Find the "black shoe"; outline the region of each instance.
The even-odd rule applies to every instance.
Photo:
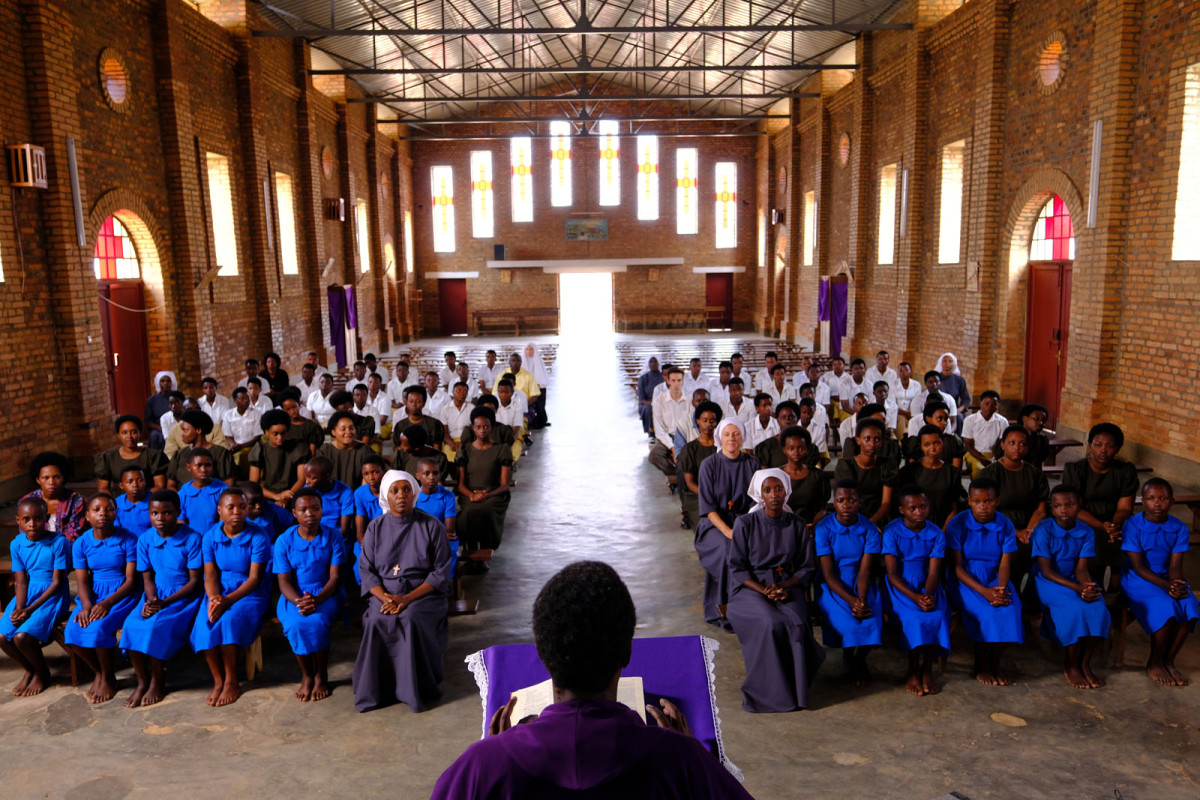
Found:
[[[530,447],[534,444],[530,435],[524,435],[523,442],[526,447]]]
[[[687,515],[685,514],[681,517],[680,524],[680,529],[691,529],[691,524]]]
[[[546,421],[543,426],[544,427],[549,427],[553,424],[548,421]]]

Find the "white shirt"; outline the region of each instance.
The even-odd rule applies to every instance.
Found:
[[[449,392],[441,391],[440,388],[432,395],[428,395],[424,406],[423,413],[429,416],[439,417],[440,409],[450,398]]]
[[[881,380],[888,383],[890,389],[895,385],[898,380],[897,372],[889,367],[884,373],[880,373],[875,365],[871,365],[865,372],[864,379],[872,388],[877,381]]]
[[[315,376],[311,382],[305,382],[302,377],[295,379],[292,385],[299,390],[300,394],[301,403],[306,404],[309,396],[313,393],[319,391],[319,377]]]
[[[869,402],[874,402],[872,386],[864,377],[862,383],[856,383],[850,374],[846,373],[841,383],[838,396],[840,400],[846,400],[853,409],[853,399],[857,394],[861,393],[865,394]]]
[[[759,389],[772,397],[772,410],[781,402],[787,400],[796,401],[798,397],[797,390],[791,383],[785,382],[782,389],[777,388],[773,381]]]
[[[443,365],[438,374],[439,376],[440,385],[452,387],[459,379],[455,370]]]
[[[251,407],[257,410],[261,413],[265,413],[271,410],[275,407],[273,403],[267,394],[263,393],[259,397],[257,402],[252,402]]]
[[[442,405],[438,418],[443,424],[452,439],[459,439],[464,428],[471,424],[470,416],[475,407],[469,401],[464,401],[461,409],[457,408],[452,399]]]
[[[692,407],[690,398],[682,392],[679,401],[674,400],[668,391],[654,397],[652,402],[655,436],[658,441],[669,449],[673,449],[673,434],[677,428],[685,431],[689,425],[692,412]]]
[[[381,387],[386,386],[390,379],[390,372],[386,367],[377,364],[376,368],[372,371],[368,366],[368,377],[372,374],[379,374],[381,381]]]
[[[391,380],[384,386],[386,392],[393,407],[398,406],[403,406],[403,391],[408,385],[413,385],[410,372],[410,379],[406,381],[401,381],[398,376],[393,376]]]
[[[379,424],[385,423],[390,419],[392,410],[390,397],[384,390],[380,390],[378,394],[373,398],[368,395],[367,404],[375,409],[377,416],[383,421]]]
[[[919,413],[912,417],[908,426],[908,435],[914,437],[918,436],[920,430],[926,424]],[[944,433],[949,434],[953,434],[953,426],[955,419],[952,415],[949,420]]]
[[[727,398],[719,403],[722,409],[723,415],[722,419],[735,419],[743,423],[744,426],[748,428],[752,420],[756,418],[757,414],[752,400],[743,396],[740,408],[735,410],[732,406],[732,404]]]
[[[236,407],[226,411],[222,418],[222,429],[228,439],[241,443],[253,442],[261,433],[261,413],[252,407],[247,409],[243,416]]]
[[[819,422],[815,416],[806,429],[810,435],[814,446],[816,447],[819,453],[828,454],[828,428],[825,422]]]
[[[840,376],[831,371],[822,373],[819,378],[819,382],[827,386],[831,393],[840,389],[842,380],[850,374],[844,370]]]
[[[753,387],[759,391],[765,391],[765,387],[773,382],[769,371],[765,367],[754,374]]]
[[[160,416],[159,423],[164,439],[178,423],[173,412],[169,411]]]
[[[975,412],[965,417],[963,422],[962,439],[972,439],[976,450],[982,453],[995,452],[994,445],[1011,423],[998,412],[994,412],[990,420],[984,419],[981,412]]]
[[[369,375],[365,372],[361,379],[357,377],[352,373],[347,379],[345,386],[346,391],[352,392],[357,385],[362,384],[365,388],[368,383]]]
[[[709,388],[710,400],[719,404],[728,400],[728,385],[721,386],[719,378],[711,378]]]
[[[709,392],[711,398],[710,379],[702,373],[697,377],[693,377],[689,369],[685,373],[683,387],[684,395],[690,400],[693,394],[696,389],[703,389]]]
[[[210,403],[205,395],[201,394],[198,399],[198,403],[201,410],[209,416],[216,424],[220,424],[224,413],[233,407],[232,402],[227,398],[219,394],[215,395],[213,401]]]
[[[318,364],[315,368],[313,380],[315,384],[319,379],[321,375],[327,374],[331,374],[327,368]],[[302,366],[295,371],[292,381],[292,385],[299,386],[302,379]]]
[[[855,437],[856,433],[857,421],[856,416],[852,415],[843,421],[839,427],[839,439],[844,449],[846,441]]]
[[[889,430],[895,430],[897,425],[898,413],[898,406],[895,400],[889,395],[884,404],[885,410],[885,424]]]
[[[524,423],[525,414],[527,409],[519,402],[515,394],[506,407],[502,402],[497,409],[496,414],[497,421],[510,426],[514,429],[514,433],[519,432]]]
[[[780,428],[777,420],[773,417],[769,418],[767,427],[763,428],[757,414],[756,413],[747,426],[747,442],[743,444],[744,449],[748,449],[753,450],[757,445],[771,437],[776,436],[780,433]]]
[[[491,392],[492,388],[495,385],[497,377],[502,373],[502,365],[498,362],[492,367],[488,367],[485,362],[476,369],[475,384],[475,392]],[[483,388],[480,389],[481,382]]]
[[[368,399],[361,408],[356,402],[351,407],[352,412],[364,417],[373,418],[375,422],[376,433],[378,433],[381,426],[381,421],[378,409],[375,404]]]
[[[307,403],[308,408],[313,413],[318,424],[323,428],[328,424],[328,421],[334,412],[333,408],[330,404],[327,397],[322,395],[319,390],[310,394]],[[331,390],[330,395],[334,394]]]
[[[667,381],[664,380],[661,384],[656,385],[652,393],[652,401],[660,395],[669,391]]]
[[[827,427],[829,422],[828,417],[828,413],[823,405],[818,404],[814,412],[813,418],[810,424],[814,426],[823,426]]]
[[[956,405],[956,401],[948,393],[939,390],[939,394],[950,410],[950,414],[946,432],[951,433],[955,432],[957,418],[955,413]],[[923,422],[923,410],[928,400],[928,390],[923,390],[921,394],[911,406],[912,414],[912,419]]]
[[[924,392],[923,385],[910,377],[907,388],[903,386],[902,381],[898,378],[892,387],[890,396],[895,399],[899,410],[914,415],[919,413],[921,409],[912,407],[912,401]]]

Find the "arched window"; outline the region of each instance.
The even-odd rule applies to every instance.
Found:
[[[129,233],[122,223],[114,216],[109,216],[102,225],[97,239],[94,256],[94,268],[97,279],[106,280],[138,280],[141,276],[136,252]]]
[[[1075,240],[1073,234],[1073,226],[1069,211],[1061,197],[1055,195],[1044,205],[1034,226],[1030,249],[1030,261],[1073,260],[1075,256]]]

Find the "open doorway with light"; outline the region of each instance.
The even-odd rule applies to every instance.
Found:
[[[613,275],[609,272],[564,273],[559,274],[559,324],[560,334],[565,337],[589,337],[611,335],[613,331]]]

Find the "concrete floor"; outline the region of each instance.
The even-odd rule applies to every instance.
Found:
[[[786,715],[751,715],[740,710],[739,686],[745,672],[736,638],[703,625],[700,607],[701,570],[663,482],[645,462],[646,446],[609,342],[563,341],[549,411],[553,423],[521,464],[503,545],[488,576],[468,579],[467,589],[482,602],[478,616],[452,619],[442,705],[419,716],[399,706],[363,715],[354,712],[348,681],[357,641],[345,630],[335,637],[333,697],[303,706],[291,697],[298,670],[280,634],[265,638],[265,671],[234,706],[214,710],[204,705],[208,674],[193,654],[178,659],[169,678],[174,691],[158,706],[130,711],[122,705],[127,689],[103,707],[90,707],[80,691],[58,685],[35,699],[0,695],[0,784],[3,797],[103,798],[193,796],[202,788],[221,798],[248,791],[258,797],[427,797],[439,773],[479,735],[481,710],[478,692],[462,661],[467,654],[493,644],[530,641],[530,606],[543,581],[574,559],[595,558],[610,562],[626,580],[639,610],[638,636],[708,634],[722,642],[716,663],[718,697],[727,752],[746,774],[746,788],[757,798],[819,796],[935,798],[953,791],[966,798],[1200,798],[1200,684],[1182,689],[1158,688],[1136,666],[1147,652],[1147,638],[1133,626],[1124,670],[1099,665],[1110,686],[1098,691],[1070,690],[1057,667],[1060,653],[1038,641],[1012,652],[1016,684],[1005,689],[980,686],[969,677],[968,643],[958,638],[940,696],[912,698],[902,690],[903,655],[884,647],[871,656],[878,681],[867,690],[852,690],[838,681],[839,655],[832,653],[813,690],[816,708]],[[1200,678],[1200,647],[1193,640],[1185,652],[1182,665]],[[10,687],[19,676],[0,655],[0,686]],[[62,675],[67,660],[51,646],[52,669]],[[1200,581],[1200,564],[1192,557],[1192,576]]]

